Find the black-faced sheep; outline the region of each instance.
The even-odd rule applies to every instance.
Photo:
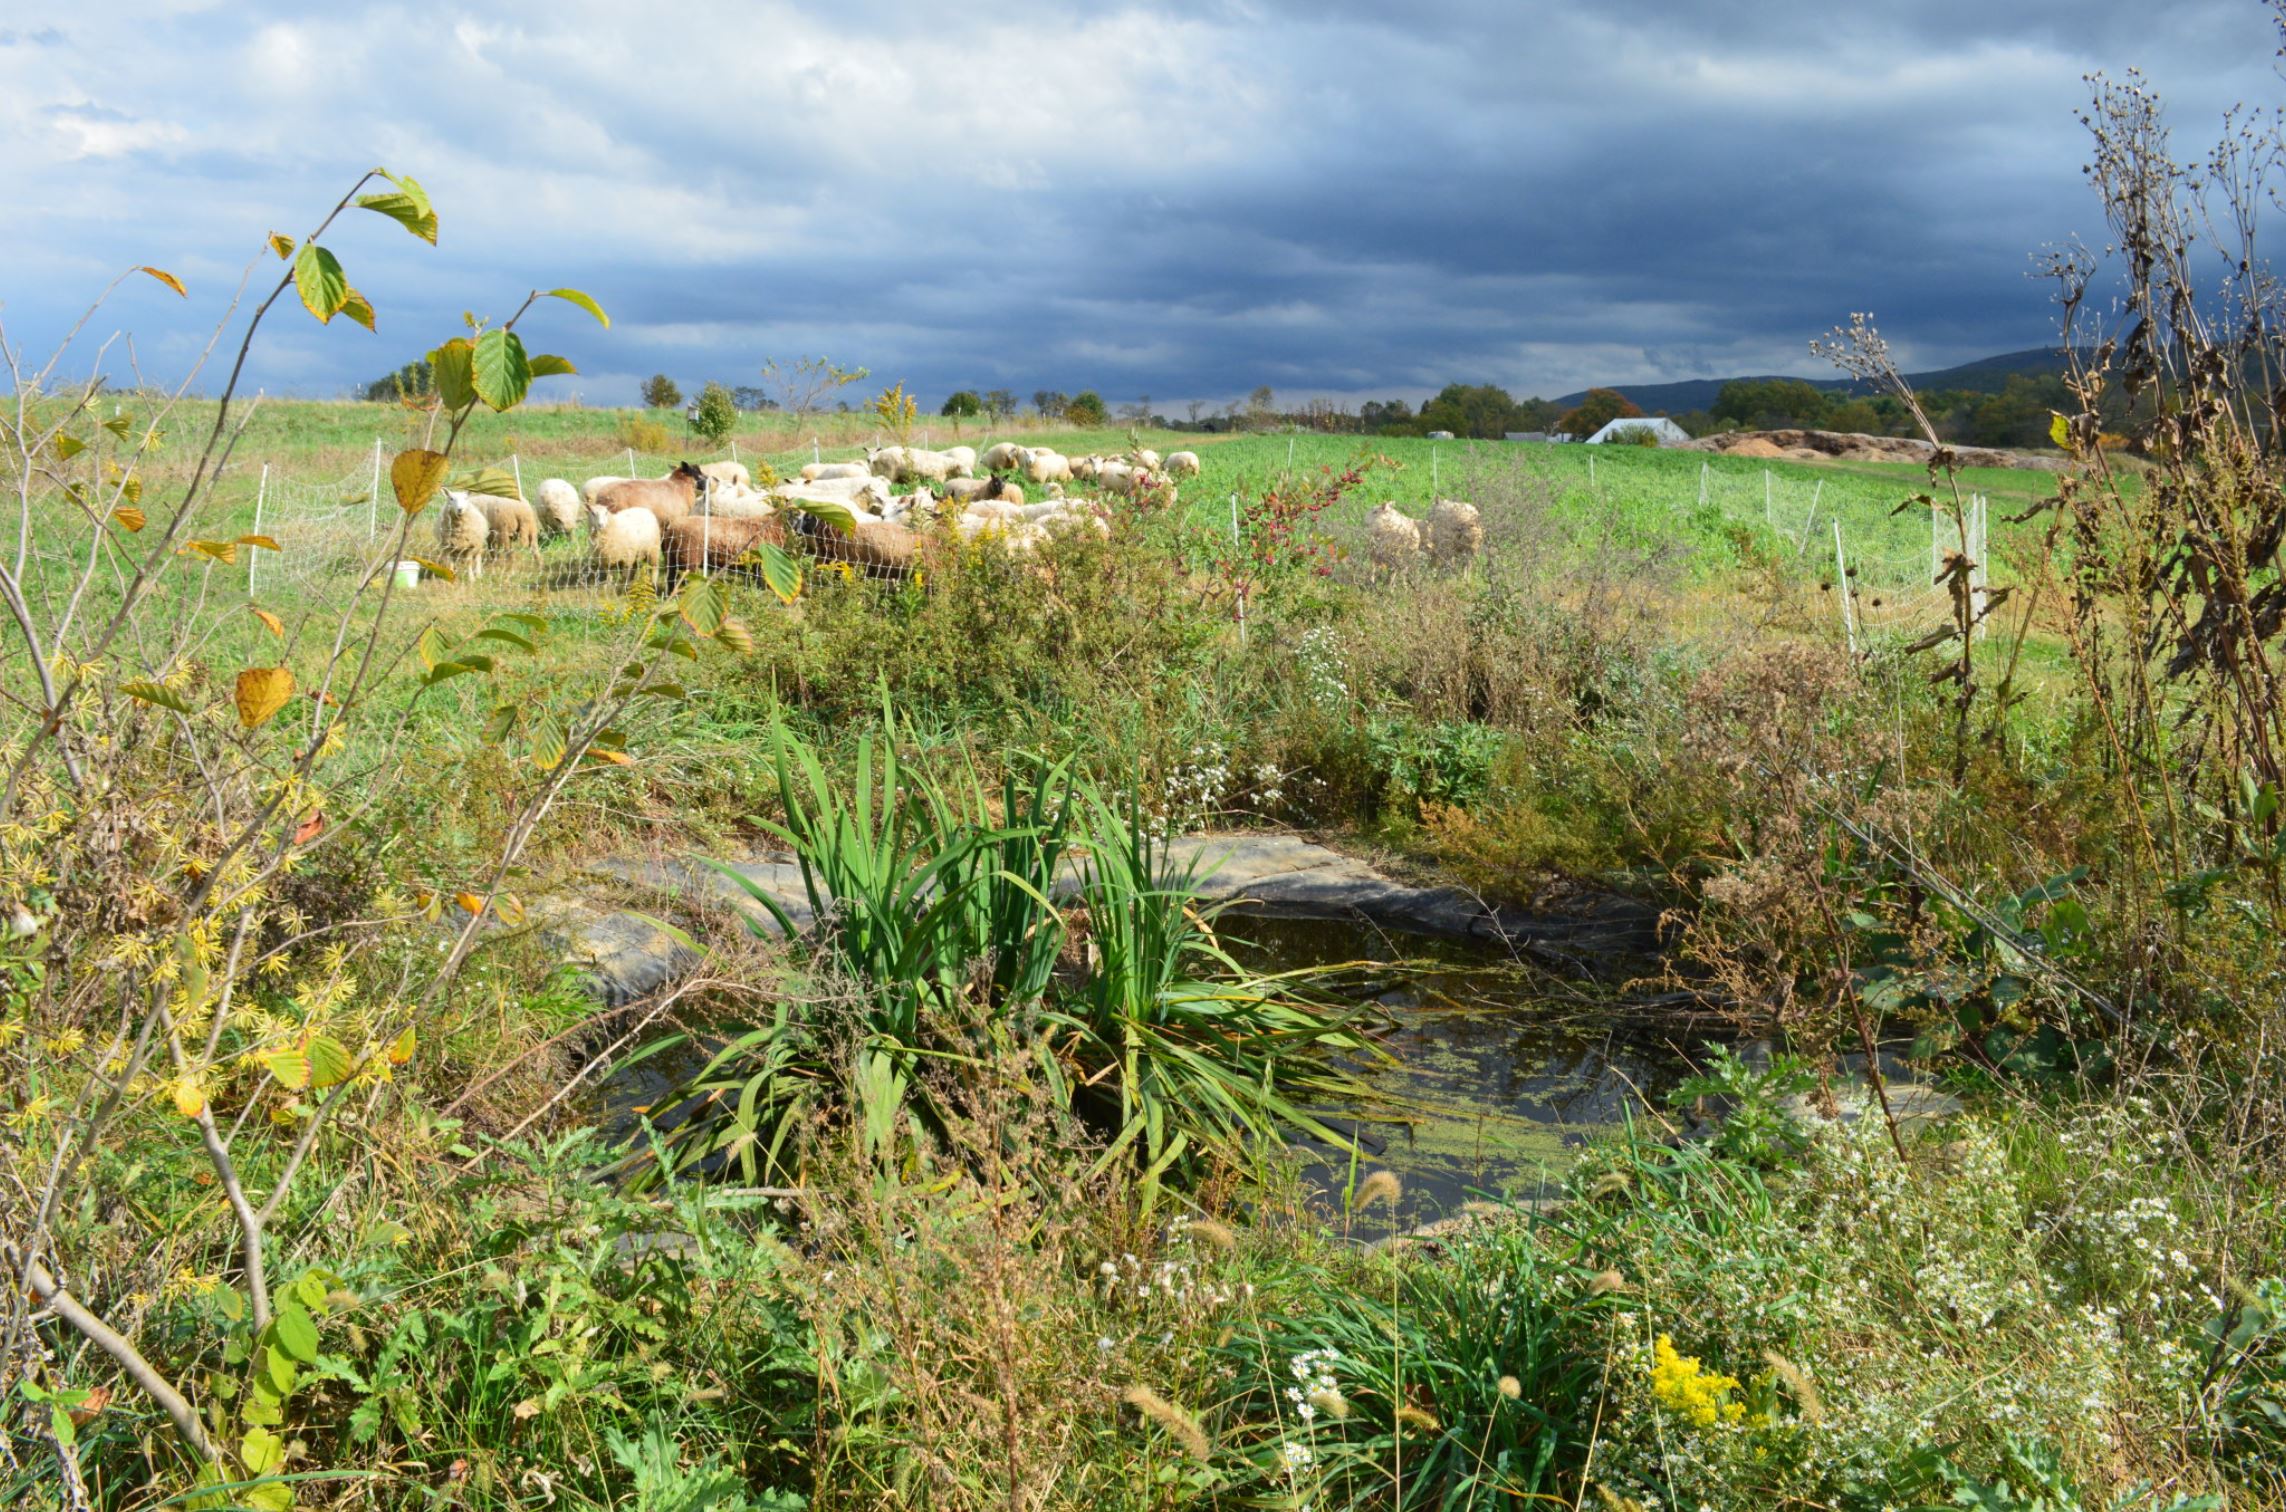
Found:
[[[732,485],[742,488],[750,488],[752,483],[751,473],[743,463],[732,461],[715,461],[699,465],[699,471],[717,486]]]

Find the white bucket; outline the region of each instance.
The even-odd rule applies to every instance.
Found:
[[[420,562],[409,560],[399,560],[394,564],[395,586],[401,589],[410,590],[418,586],[422,569]]]

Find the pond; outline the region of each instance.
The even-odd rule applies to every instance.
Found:
[[[1244,964],[1259,969],[1283,969],[1369,958],[1393,963],[1348,984],[1348,990],[1387,1012],[1384,1045],[1396,1062],[1367,1067],[1378,1106],[1341,1111],[1355,1118],[1361,1145],[1356,1174],[1385,1167],[1404,1179],[1406,1221],[1420,1222],[1458,1211],[1467,1201],[1491,1198],[1527,1199],[1551,1190],[1582,1149],[1662,1100],[1692,1068],[1689,1056],[1709,1037],[1620,1012],[1611,1001],[1517,963],[1490,944],[1381,933],[1345,922],[1225,916],[1218,925],[1226,947]],[[1302,1145],[1305,1179],[1333,1206],[1353,1175],[1349,1153],[1321,1145]]]

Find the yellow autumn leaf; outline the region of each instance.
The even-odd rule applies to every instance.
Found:
[[[135,270],[146,274],[169,288],[180,297],[187,298],[187,289],[181,280],[171,272],[152,266],[144,265]]]
[[[390,464],[390,478],[401,510],[409,514],[419,512],[436,492],[449,468],[449,461],[444,455],[430,450],[415,448],[399,453]]]
[[[415,1052],[417,1041],[415,1027],[408,1025],[391,1045],[387,1053],[388,1061],[394,1065],[403,1065],[409,1062]]]
[[[257,607],[249,606],[249,611],[274,635],[282,639],[284,635],[284,627],[279,617],[273,613]]]
[[[171,1090],[175,1108],[180,1115],[187,1118],[196,1118],[206,1107],[206,1098],[203,1085],[195,1079],[183,1079],[174,1083]]]
[[[286,703],[292,692],[294,680],[289,669],[282,667],[247,668],[237,675],[235,689],[236,706],[242,725],[249,730],[257,728],[274,716]]]
[[[120,505],[111,510],[111,518],[131,533],[141,532],[146,523],[146,516],[142,510],[131,505]]]
[[[480,896],[467,892],[462,892],[454,894],[454,902],[465,912],[472,915],[479,915],[483,912],[485,905],[484,901]]]

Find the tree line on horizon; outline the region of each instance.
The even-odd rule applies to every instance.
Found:
[[[1219,433],[1295,429],[1324,433],[1395,437],[1447,432],[1461,439],[1500,439],[1520,433],[1585,439],[1613,419],[1641,417],[1647,413],[1614,387],[1593,388],[1569,408],[1536,396],[1518,399],[1498,385],[1450,383],[1416,409],[1404,398],[1365,401],[1354,409],[1323,397],[1283,406],[1267,384],[1222,407],[1191,400],[1179,417],[1156,410],[1147,395],[1114,407],[1092,388],[1073,394],[1042,387],[1026,398],[1004,387],[955,389],[937,411],[956,422],[1009,420],[1021,414],[1084,428],[1120,423],[1168,430]],[[1730,432],[1795,428],[1900,436],[1919,433],[1904,405],[1893,396],[1852,394],[1795,378],[1729,380],[1708,409],[1660,414],[1694,437]],[[2061,374],[2009,374],[1998,393],[1968,389],[1927,391],[1918,396],[1945,441],[1974,446],[2031,447],[2047,445],[2051,415],[2077,407]],[[726,411],[812,413],[867,371],[841,368],[820,358],[764,369],[771,386],[705,383],[689,402],[718,418]],[[362,387],[363,399],[384,402],[418,399],[428,382],[427,364],[415,361]],[[661,372],[644,381],[639,394],[646,409],[676,409],[686,405],[684,388]],[[835,398],[829,407],[845,413],[854,407],[847,398]]]

